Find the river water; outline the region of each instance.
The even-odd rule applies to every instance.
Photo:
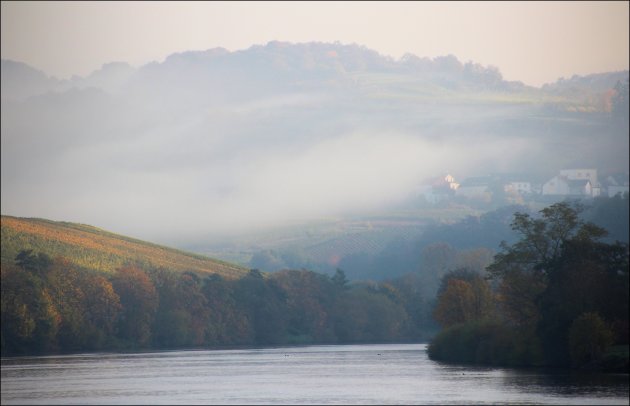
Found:
[[[91,354],[31,357],[3,358],[1,369],[1,404],[8,404],[484,404],[501,403],[520,404],[629,404],[628,374],[606,375],[532,369],[509,369],[446,365],[428,360],[425,344],[395,344],[391,345],[343,345],[204,351],[174,351],[126,354]]]

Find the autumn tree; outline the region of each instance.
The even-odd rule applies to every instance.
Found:
[[[511,245],[501,242],[502,251],[495,255],[494,262],[487,268],[491,277],[499,283],[499,299],[506,313],[515,324],[534,326],[540,319],[537,303],[538,298],[546,288],[551,265],[560,257],[567,242],[574,240],[593,241],[605,235],[605,230],[591,223],[582,222],[578,215],[583,209],[582,205],[562,202],[550,206],[540,211],[540,218],[533,218],[527,213],[515,213],[511,228],[520,235],[521,239]]]
[[[458,269],[447,273],[443,278],[438,294],[436,307],[434,311],[434,318],[444,327],[448,327],[455,324],[473,321],[491,317],[494,311],[494,304],[493,295],[487,282],[476,272],[465,269]]]
[[[363,298],[363,305],[367,313],[367,322],[363,329],[363,334],[362,341],[371,342],[388,342],[400,340],[404,335],[408,321],[408,316],[402,304],[390,295],[390,289],[380,290],[369,292]]]
[[[137,267],[133,266],[126,266],[119,269],[112,279],[112,284],[116,293],[119,295],[122,309],[118,324],[118,333],[120,337],[128,342],[133,346],[147,346],[150,342],[153,322],[158,306],[158,295],[154,285],[146,273]]]
[[[161,347],[182,347],[199,346],[205,344],[208,325],[209,311],[206,298],[202,293],[202,279],[193,272],[177,273],[167,269],[155,269],[151,274],[159,296],[159,304],[154,324],[154,342]]]
[[[245,309],[237,303],[235,289],[237,282],[228,280],[217,274],[213,274],[206,277],[203,281],[202,293],[206,299],[208,311],[208,324],[206,330],[206,342],[209,344],[219,344],[223,345],[230,344],[250,344],[254,343],[255,337],[254,329]]]
[[[1,321],[0,325],[2,354],[22,354],[46,352],[58,349],[56,339],[59,326],[59,316],[53,304],[49,293],[38,276],[20,267],[3,264],[0,270],[1,282]]]
[[[612,326],[615,326],[613,339],[619,344],[628,344],[628,310],[629,306],[628,259],[628,245],[623,243],[609,244],[598,242],[577,240],[566,243],[561,256],[553,263],[549,265],[546,291],[540,295],[538,303],[540,309],[541,319],[538,325],[538,332],[543,341],[548,360],[556,364],[568,364],[571,359],[567,344],[568,333],[574,320],[584,313],[596,313]]]
[[[381,342],[398,340],[403,337],[408,320],[408,316],[403,305],[392,298],[391,286],[383,289],[380,288],[379,284],[366,282],[353,285],[349,290],[345,291],[337,297],[332,311],[331,318],[335,333],[339,342]]]
[[[71,266],[67,260],[58,259],[45,279],[50,290],[53,302],[60,316],[59,336],[60,346],[64,349],[76,350],[84,347],[87,343],[83,334],[84,330],[84,324],[83,319],[86,313],[82,306],[85,296],[79,285],[79,272]]]
[[[290,341],[298,343],[304,343],[330,341],[333,335],[329,317],[334,297],[333,282],[324,275],[304,270],[284,270],[271,275],[286,295],[287,319],[287,331]],[[340,280],[336,286],[341,289],[345,289],[346,282]]]
[[[236,301],[246,313],[252,324],[255,334],[255,343],[260,344],[280,344],[286,342],[286,294],[278,285],[276,281],[272,279],[266,279],[259,270],[251,269],[248,274],[237,281],[234,290]]]
[[[99,349],[108,347],[116,333],[116,328],[122,307],[119,296],[114,290],[112,283],[102,275],[85,273],[80,280],[82,290],[84,294],[84,298],[82,306],[86,314],[84,318],[87,338],[91,348]]]
[[[540,339],[547,363],[555,365],[568,365],[571,361],[569,350],[569,330],[576,319],[582,314],[595,312],[614,327],[615,339],[620,344],[628,343],[628,274],[629,260],[628,245],[624,243],[607,244],[599,240],[607,234],[604,229],[580,219],[581,206],[564,202],[555,204],[542,210],[540,218],[534,219],[525,214],[517,213],[511,227],[521,235],[521,239],[513,245],[502,244],[502,252],[495,256],[495,262],[488,268],[492,277],[499,284],[498,295],[508,321],[517,327],[522,335]]]
[[[46,285],[50,292],[55,308],[59,314],[60,320],[58,339],[60,348],[64,350],[97,349],[103,348],[114,334],[115,326],[121,307],[118,296],[113,290],[111,283],[102,276],[79,269],[67,259],[59,257],[53,261],[45,278]]]

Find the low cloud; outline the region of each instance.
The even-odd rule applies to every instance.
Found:
[[[501,101],[476,102],[438,84],[427,84],[410,75],[363,77],[364,85],[350,81],[312,80],[307,87],[275,88],[244,74],[224,83],[198,66],[189,76],[173,67],[158,65],[138,70],[129,86],[114,94],[92,88],[54,92],[2,103],[1,196],[2,214],[87,223],[119,233],[155,241],[174,242],[209,235],[219,236],[330,216],[366,213],[408,198],[426,178],[452,173],[458,180],[498,172],[552,172],[581,156],[580,165],[594,165],[596,159],[612,156],[627,165],[627,148],[620,150],[612,137],[608,146],[602,127],[581,125],[578,121],[543,117],[539,106]],[[606,154],[591,154],[594,135],[600,136],[598,143]],[[237,80],[248,79],[252,89]],[[184,81],[179,84],[169,82],[168,78]],[[221,98],[236,95],[227,102]]]

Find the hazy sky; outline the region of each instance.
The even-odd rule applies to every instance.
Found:
[[[124,61],[137,66],[156,60],[161,62],[168,54],[189,50],[203,50],[220,46],[232,51],[275,40],[294,42],[314,41],[356,43],[397,59],[407,52],[428,57],[452,54],[464,62],[471,60],[480,64],[497,66],[506,80],[517,80],[536,86],[575,74],[585,74],[628,69],[629,49],[629,2],[389,2],[59,2],[12,2],[2,2],[1,50],[3,58],[25,62],[59,78],[67,78],[74,74],[85,76],[107,62]]]

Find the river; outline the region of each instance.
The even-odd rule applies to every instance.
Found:
[[[342,345],[226,350],[173,351],[125,354],[109,353],[51,356],[2,358],[1,375],[1,404],[7,404],[497,404],[629,404],[628,374],[607,375],[533,369],[506,369],[448,365],[428,360],[425,344],[391,344],[387,345]]]

